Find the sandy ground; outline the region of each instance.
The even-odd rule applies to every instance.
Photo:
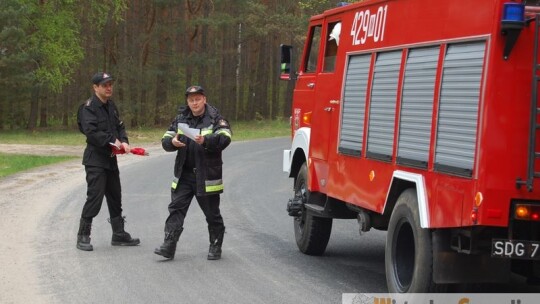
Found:
[[[35,303],[36,298],[35,291],[30,287],[38,285],[38,274],[34,266],[29,263],[40,252],[35,252],[35,233],[41,218],[53,209],[55,204],[63,194],[62,189],[72,188],[85,183],[84,168],[81,163],[84,146],[72,146],[66,147],[60,146],[0,144],[0,152],[8,153],[50,155],[61,155],[80,156],[73,160],[47,166],[40,167],[6,177],[0,179],[0,303]],[[123,155],[118,157],[120,167],[130,163],[140,161],[144,157],[132,155]],[[151,153],[159,153],[161,147],[157,145],[144,148]]]

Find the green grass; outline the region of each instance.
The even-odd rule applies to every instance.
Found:
[[[47,130],[26,131],[22,130],[14,131],[0,131],[0,143],[7,144],[26,144],[49,145],[85,145],[85,137],[77,130]],[[286,136],[290,136],[290,128],[288,120],[274,120],[270,121],[231,122],[231,126],[233,131],[233,141],[239,141]],[[167,128],[128,128],[127,130],[131,145],[159,142]]]
[[[80,145],[85,145],[85,137],[77,130],[49,130],[23,131],[0,131],[0,143],[5,144],[59,145],[75,146]],[[267,121],[231,122],[231,126],[233,131],[233,141],[241,141],[285,136],[290,136],[290,129],[289,122],[284,120]],[[44,156],[22,155],[0,153],[0,178],[12,174],[36,167],[69,160],[75,158],[68,156]],[[128,136],[132,146],[151,143],[159,143],[161,138],[166,130],[166,128],[128,128]]]
[[[22,155],[8,154],[4,153],[0,153],[0,178],[5,176],[37,167],[52,164],[69,160],[76,158],[77,157],[65,156],[42,156]]]
[[[233,133],[233,141],[240,141],[267,138],[279,137],[286,136],[290,136],[291,132],[290,125],[288,120],[275,120],[273,121],[264,121],[242,122],[231,122],[231,126]]]
[[[84,135],[77,131],[73,130],[40,130],[34,131],[19,130],[15,131],[0,131],[0,143],[5,144],[24,144],[47,145],[66,145],[70,146],[79,145],[84,145],[85,141]]]

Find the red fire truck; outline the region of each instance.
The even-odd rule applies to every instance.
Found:
[[[295,80],[292,107],[292,147],[284,151],[283,168],[294,181],[294,196],[288,201],[287,210],[293,218],[296,242],[301,252],[311,255],[324,254],[331,232],[333,219],[357,219],[361,233],[374,228],[387,231],[385,267],[389,292],[421,292],[440,291],[454,283],[504,282],[513,272],[527,278],[529,283],[537,282],[540,275],[540,110],[538,87],[540,78],[538,1],[479,0],[427,1],[419,0],[368,0],[334,8],[311,18],[304,48],[298,63],[292,62],[292,46],[281,45],[281,79]]]

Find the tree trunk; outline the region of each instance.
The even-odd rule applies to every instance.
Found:
[[[164,109],[166,105],[168,94],[167,95],[168,89],[167,80],[169,76],[169,62],[165,56],[161,55],[158,58],[157,68],[158,66],[158,72],[156,76],[155,101],[154,106],[154,115],[153,119],[154,125],[159,126],[165,122],[165,113]],[[170,38],[168,28],[169,23],[167,22],[158,33],[158,48],[160,54],[166,54],[169,50],[168,46],[170,42]],[[165,6],[158,9],[157,15],[158,14],[162,22],[169,19],[169,10]]]
[[[47,97],[43,97],[43,98],[40,103],[40,123],[39,127],[41,128],[45,128],[48,127],[47,120]]]
[[[64,127],[68,127],[69,123],[69,117],[68,112],[71,108],[70,104],[69,99],[71,95],[71,87],[66,87],[65,91],[64,89],[65,94],[60,95],[59,98],[62,99],[62,102],[61,119],[62,120],[61,125]]]
[[[208,60],[208,56],[199,63],[198,70],[199,68],[198,75],[198,83],[206,86],[211,84],[207,81],[211,71],[208,65],[209,65]],[[197,52],[201,55],[210,55],[210,49],[208,48],[208,44],[209,28],[207,23],[203,23],[201,27],[201,31],[200,44],[199,48],[200,52]],[[202,14],[204,19],[208,19],[212,8],[209,0],[203,0],[202,7]],[[213,95],[216,96],[215,92]]]
[[[238,23],[238,28],[237,53],[237,61],[235,75],[235,80],[236,80],[235,84],[236,98],[234,108],[234,119],[237,120],[239,119],[239,112],[241,108],[242,100],[242,83],[241,79],[242,59],[243,56],[242,51],[242,23]]]
[[[221,45],[224,51],[220,53],[220,81],[219,79],[220,86],[219,90],[220,102],[219,107],[222,114],[226,117],[236,119],[235,115],[236,111],[236,105],[239,98],[239,93],[236,82],[236,78],[237,64],[233,64],[237,61],[237,56],[235,51],[237,30],[236,26],[229,29],[225,28],[220,31],[221,41]]]
[[[4,130],[5,126],[4,128],[5,121],[4,114],[5,113],[4,108],[4,99],[3,97],[0,101],[0,130]]]
[[[277,68],[279,65],[280,57],[278,48],[271,48],[270,53],[270,58],[269,62],[270,66],[269,68],[270,82],[270,87],[272,88],[271,95],[271,104],[272,106],[270,110],[269,117],[271,119],[273,119],[280,115],[278,112],[280,107],[279,100],[279,85]],[[271,46],[279,45],[279,39],[277,35],[272,35]]]
[[[269,65],[271,61],[268,60],[269,56],[268,40],[267,36],[260,41],[261,45],[257,63],[258,65],[257,72],[258,70],[257,76],[258,78],[256,91],[258,96],[256,99],[256,105],[257,111],[260,115],[259,118],[265,119],[269,119],[269,107],[271,107],[268,91],[270,85],[269,82],[269,73],[270,69]]]
[[[28,130],[33,130],[36,128],[37,124],[38,115],[39,103],[40,85],[39,84],[35,84],[32,89],[32,91],[30,103],[30,110],[27,127]]]

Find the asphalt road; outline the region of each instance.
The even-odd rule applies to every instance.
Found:
[[[111,229],[105,202],[92,228],[93,252],[83,252],[75,248],[78,223],[86,189],[83,169],[77,160],[59,171],[52,169],[47,172],[35,173],[27,184],[28,175],[21,177],[9,189],[18,188],[18,194],[8,193],[4,185],[0,207],[3,211],[0,227],[4,232],[0,238],[0,264],[4,270],[0,272],[0,302],[67,303],[335,303],[341,303],[342,293],[363,292],[386,292],[384,269],[384,233],[375,231],[360,236],[356,222],[336,220],[326,254],[321,257],[306,256],[298,251],[294,239],[292,220],[285,211],[286,202],[292,194],[292,182],[281,169],[282,152],[290,143],[288,138],[233,143],[224,153],[225,192],[222,196],[221,207],[226,227],[222,259],[218,261],[207,261],[208,234],[203,214],[195,201],[191,205],[174,260],[168,261],[152,252],[163,241],[163,223],[167,216],[174,154],[154,149],[150,157],[120,156],[126,230],[142,240],[139,247],[114,247],[110,245]]]
[[[294,239],[292,220],[285,211],[286,202],[292,194],[292,182],[281,169],[282,150],[290,145],[288,137],[275,139],[233,143],[224,153],[225,192],[222,196],[221,207],[227,229],[224,240],[222,260],[207,261],[208,234],[203,214],[195,201],[191,205],[174,260],[165,260],[152,252],[163,241],[163,225],[167,215],[174,153],[166,153],[158,146],[150,147],[151,155],[147,157],[129,155],[119,156],[123,189],[124,213],[127,217],[126,230],[142,241],[137,247],[114,247],[110,245],[111,229],[105,202],[92,228],[93,253],[75,249],[79,219],[86,192],[83,169],[79,160],[28,172],[0,181],[0,303],[341,303],[342,293],[387,293],[384,270],[385,232],[371,231],[359,236],[356,220],[335,220],[331,237],[325,255],[318,257],[307,256],[298,251]],[[468,290],[474,292],[539,292],[539,288],[531,289],[516,284]]]

